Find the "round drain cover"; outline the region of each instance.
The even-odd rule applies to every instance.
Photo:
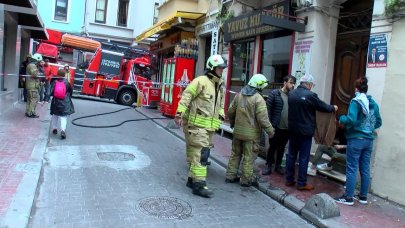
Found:
[[[97,152],[97,155],[100,160],[109,161],[127,161],[134,160],[135,158],[135,156],[133,154],[121,152]]]
[[[170,219],[177,219],[181,220],[190,217],[192,212],[192,208],[190,204],[184,201],[177,198],[171,197],[152,197],[141,200],[138,206],[139,210],[143,213],[149,215],[159,218]]]

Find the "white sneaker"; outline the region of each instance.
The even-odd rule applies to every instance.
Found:
[[[316,173],[317,171],[314,167],[313,169],[311,165],[309,165],[307,170],[307,174],[312,176],[316,176]]]
[[[322,163],[324,164],[319,164],[317,165],[317,169],[321,171],[328,171],[332,170],[332,166],[328,166],[327,163]]]

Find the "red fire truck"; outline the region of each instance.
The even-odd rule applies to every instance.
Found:
[[[130,47],[107,43],[101,43],[97,44],[98,42],[87,38],[75,36],[68,34],[59,34],[54,31],[50,32],[55,35],[47,41],[40,41],[48,46],[53,45],[61,47],[68,47],[76,49],[89,51],[90,50],[96,50],[84,71],[74,70],[71,74],[71,84],[73,81],[74,91],[84,95],[100,97],[114,100],[118,103],[124,105],[132,105],[137,99],[138,94],[142,93],[143,89],[148,87],[152,88],[153,84],[151,78],[156,72],[155,64],[156,58],[152,53],[145,49],[136,47]],[[53,67],[59,68],[63,65],[52,64]],[[41,50],[41,42],[38,49]]]

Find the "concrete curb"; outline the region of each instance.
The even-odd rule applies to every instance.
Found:
[[[44,122],[41,125],[40,135],[36,144],[33,150],[30,158],[28,162],[24,164],[20,164],[15,168],[25,172],[24,177],[20,183],[10,205],[8,210],[1,223],[1,227],[23,228],[27,227],[29,222],[34,202],[40,182],[40,177],[42,172],[43,162],[43,158],[49,138],[49,126],[48,121],[41,120]]]

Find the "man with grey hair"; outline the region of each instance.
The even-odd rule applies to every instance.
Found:
[[[315,85],[313,76],[309,74],[305,74],[300,80],[300,85],[289,93],[288,102],[289,109],[288,112],[289,147],[286,163],[286,186],[293,186],[297,183],[294,180],[296,158],[299,154],[299,165],[297,185],[297,190],[312,190],[315,188],[311,185],[307,184],[307,171],[310,153],[312,142],[312,138],[314,134],[316,125],[316,111],[325,112],[336,112],[338,108],[336,105],[329,105],[319,99],[317,94],[311,91]]]

